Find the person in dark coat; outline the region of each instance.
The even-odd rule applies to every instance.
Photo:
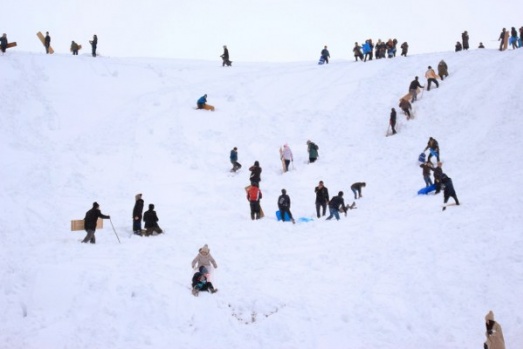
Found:
[[[325,216],[326,212],[326,208],[329,201],[329,195],[328,190],[325,186],[324,188],[324,183],[323,181],[319,181],[319,183],[317,187],[315,187],[315,191],[316,195],[315,203],[317,215],[317,218],[320,218],[320,208],[322,208],[322,216]]]
[[[347,209],[345,205],[343,197],[344,194],[341,190],[336,197],[335,195],[329,202],[329,209],[330,215],[325,219],[329,220],[335,217],[337,221],[338,220],[340,219],[339,214],[340,211],[344,212],[346,217],[347,213]]]
[[[88,211],[86,213],[84,220],[84,228],[87,233],[86,237],[82,241],[83,244],[89,242],[93,244],[96,243],[95,234],[98,218],[106,219],[110,219],[110,216],[102,214],[99,208],[99,204],[95,201],[92,208]]]
[[[93,36],[93,40],[91,40],[89,41],[92,47],[92,56],[95,57],[97,56],[96,49],[97,51],[97,43],[98,41],[97,36],[95,33]]]
[[[395,129],[396,121],[396,112],[394,108],[392,108],[391,111],[390,118],[389,122],[392,130],[392,133],[393,135],[397,133]]]
[[[420,88],[424,88],[424,86],[420,85],[418,76],[416,76],[414,80],[410,83],[409,88],[409,93],[411,94],[412,98],[412,103],[414,103],[417,99],[417,89]]]
[[[2,33],[4,34],[0,37],[0,51],[1,51],[3,55],[6,51],[8,43],[8,39],[7,38],[6,33]]]
[[[401,56],[403,56],[407,57],[408,49],[408,44],[409,43],[405,42],[401,45],[402,53],[401,51]]]
[[[478,48],[480,49],[484,49],[485,48],[482,42],[480,42]]]
[[[430,154],[429,152],[428,160],[426,161],[431,161],[431,157],[434,156],[436,156],[438,163],[440,160],[440,152],[439,145],[437,140],[431,137],[430,137],[426,147],[424,150],[424,152],[429,149]]]
[[[46,50],[46,54],[49,54],[49,50],[51,41],[51,36],[50,38],[49,32],[46,32],[46,35],[44,39],[44,45]]]
[[[463,50],[468,50],[469,48],[469,36],[467,31],[464,31],[462,34],[462,42]]]
[[[70,49],[73,55],[78,55],[79,47],[79,45],[74,41],[72,41]]]
[[[402,110],[407,116],[407,120],[411,119],[411,115],[410,111],[412,108],[412,107],[411,103],[407,100],[402,98],[400,101],[399,106]]]
[[[455,46],[455,52],[457,52],[462,51],[462,47],[463,48],[461,43],[458,41]]]
[[[355,59],[355,61],[358,61],[358,57],[361,60],[363,60],[364,57],[362,52],[361,49],[362,49],[361,46],[360,47],[356,41],[354,48],[353,47],[353,52]]]
[[[223,46],[224,51],[222,55],[220,57],[222,58],[223,62],[222,61],[222,66],[231,66],[232,62],[229,59],[229,53],[228,49],[226,45]]]
[[[307,150],[309,157],[309,163],[313,163],[317,160],[318,156],[318,151],[319,147],[313,142],[309,140],[306,142],[307,146]]]
[[[445,61],[443,60],[441,60],[438,64],[437,70],[438,68],[438,74],[442,81],[443,81],[445,77],[448,77],[448,67]]]
[[[141,228],[142,216],[144,204],[144,202],[142,198],[142,194],[137,194],[135,197],[135,204],[133,210],[133,232],[138,235],[142,235]]]
[[[457,205],[461,205],[460,204],[455,191],[452,180],[447,175],[443,173],[441,178],[441,182],[444,192],[444,205],[448,204],[447,203],[448,199],[451,197],[453,198],[456,204]],[[445,205],[442,210],[446,210],[446,206]]]
[[[282,195],[279,196],[277,204],[281,215],[282,221],[283,222],[285,222],[285,212],[294,225],[295,221],[290,210],[291,202],[290,198],[287,194],[286,189],[282,189],[281,191]]]
[[[154,204],[149,204],[149,210],[144,213],[143,220],[145,223],[145,236],[149,236],[155,233],[159,234],[163,233],[163,230],[159,227],[158,223],[159,219],[154,209],[155,208]]]
[[[324,48],[321,52],[321,56],[322,56],[326,64],[330,63],[329,62],[330,54],[327,48],[327,46],[324,46]]]
[[[238,154],[237,147],[235,147],[231,150],[230,155],[230,162],[232,163],[233,167],[231,170],[231,172],[235,172],[242,167],[240,163],[238,161]]]
[[[431,178],[431,169],[432,171],[433,166],[432,162],[428,161],[427,162],[420,164],[420,166],[422,169],[422,175],[425,182],[426,187],[432,186],[433,184]]]
[[[249,202],[250,206],[250,210],[251,220],[257,220],[261,218],[262,218],[261,212],[260,199],[262,199],[262,193],[257,184],[253,184],[248,188],[247,193],[247,199]]]
[[[443,175],[442,167],[442,163],[440,162],[438,162],[436,168],[431,168],[429,169],[435,173],[433,173],[434,179],[434,183],[436,187],[435,195],[436,194],[438,194],[441,190],[442,175]]]
[[[367,186],[365,182],[357,182],[351,185],[351,190],[354,194],[354,199],[362,198],[362,188]]]
[[[262,169],[260,166],[258,161],[255,161],[253,167],[252,165],[249,169],[249,171],[251,171],[250,177],[251,185],[255,185],[259,187],[259,183],[261,180],[261,175]]]
[[[503,28],[498,39],[499,42],[500,40],[500,45],[499,50],[502,51],[503,49],[504,41],[506,33],[506,28]]]
[[[192,278],[192,294],[197,297],[200,291],[206,291],[212,294],[218,291],[218,289],[215,289],[212,283],[207,279],[208,271],[204,266],[200,266],[198,272],[195,273]]]

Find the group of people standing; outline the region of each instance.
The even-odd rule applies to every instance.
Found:
[[[397,46],[398,42],[397,39],[390,39],[386,42],[379,40],[374,46],[372,39],[368,39],[360,46],[356,41],[353,50],[355,61],[358,61],[358,57],[361,61],[365,62],[373,59],[373,54],[376,59],[387,58],[385,57],[391,58],[396,57]],[[402,51],[400,56],[407,56],[408,50],[408,43],[404,42],[401,46]]]

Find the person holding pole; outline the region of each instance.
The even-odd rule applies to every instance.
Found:
[[[99,208],[99,204],[94,201],[92,209],[86,212],[86,215],[84,219],[84,227],[87,233],[87,234],[82,243],[90,242],[91,244],[95,244],[95,234],[97,222],[98,218],[106,219],[110,219],[110,216],[102,214]]]

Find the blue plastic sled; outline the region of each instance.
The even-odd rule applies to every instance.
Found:
[[[318,62],[318,65],[323,65],[325,62],[325,58],[322,56],[321,56]]]
[[[278,211],[276,211],[276,216],[278,221],[281,221],[282,217],[281,218],[281,213],[278,209]],[[289,218],[288,213],[285,213],[284,221],[290,221],[290,216]]]
[[[438,153],[432,149],[429,149],[431,154],[433,154],[431,155],[437,158],[438,157]]]
[[[420,154],[418,160],[418,161],[422,163],[426,162],[426,155],[424,152]]]
[[[423,188],[418,191],[418,195],[426,195],[431,192],[435,190],[436,189],[436,185],[434,183],[433,185],[426,187]]]

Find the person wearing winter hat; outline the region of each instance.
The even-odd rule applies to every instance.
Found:
[[[430,65],[429,67],[428,65],[428,69],[426,73],[425,72],[425,77],[426,77],[428,82],[427,91],[430,91],[431,83],[433,83],[435,84],[437,88],[439,88],[439,84],[436,79],[438,77],[435,72]]]
[[[251,185],[255,185],[259,187],[259,183],[261,180],[261,175],[262,169],[260,166],[258,161],[255,161],[253,167],[252,165],[249,169],[249,171],[251,171],[250,177]]]
[[[343,195],[344,195],[343,191],[340,191],[337,196],[335,196],[330,200],[329,205],[329,210],[330,214],[326,219],[326,220],[330,220],[333,216],[334,218],[335,216],[336,220],[340,220],[339,213],[340,210],[345,213],[345,217],[347,214],[347,209],[344,202]]]
[[[295,221],[290,210],[291,202],[290,198],[287,194],[286,189],[282,189],[281,191],[282,195],[280,195],[277,202],[281,217],[281,221],[285,223],[285,215],[286,213],[294,225]]]
[[[362,193],[361,195],[362,189],[362,187],[366,187],[366,183],[364,182],[356,182],[351,185],[351,190],[354,194],[354,199],[362,198]]]
[[[216,262],[211,254],[207,244],[204,245],[204,246],[200,248],[198,253],[197,255],[193,260],[191,264],[192,268],[199,268],[203,266],[208,270],[212,270],[211,267],[217,268],[218,267]]]
[[[145,236],[149,236],[154,234],[153,233],[159,234],[163,233],[163,230],[159,227],[158,223],[159,219],[154,209],[155,208],[154,204],[149,204],[149,210],[144,213],[143,220],[145,223]]]
[[[133,230],[134,234],[141,235],[141,225],[144,202],[142,198],[142,194],[140,193],[135,196],[135,203],[132,216],[133,216]]]
[[[485,334],[487,338],[486,342],[484,344],[484,349],[505,349],[505,345],[504,338],[501,326],[494,319],[494,315],[492,311],[488,311],[490,312],[485,316],[486,328],[486,332]]]
[[[212,294],[218,291],[213,285],[208,278],[208,272],[204,266],[200,266],[198,271],[193,275],[192,282],[192,293],[194,296],[198,296],[200,291],[206,291]]]
[[[420,88],[424,88],[424,86],[420,85],[418,76],[417,75],[413,81],[412,80],[409,86],[409,92],[412,97],[412,98],[411,102],[414,103],[417,99],[417,89]]]
[[[106,219],[110,219],[110,216],[102,214],[99,208],[99,204],[96,202],[94,202],[91,209],[87,211],[84,219],[84,228],[87,233],[86,237],[82,241],[83,244],[89,242],[93,244],[96,242],[95,235],[96,227],[98,218]]]

